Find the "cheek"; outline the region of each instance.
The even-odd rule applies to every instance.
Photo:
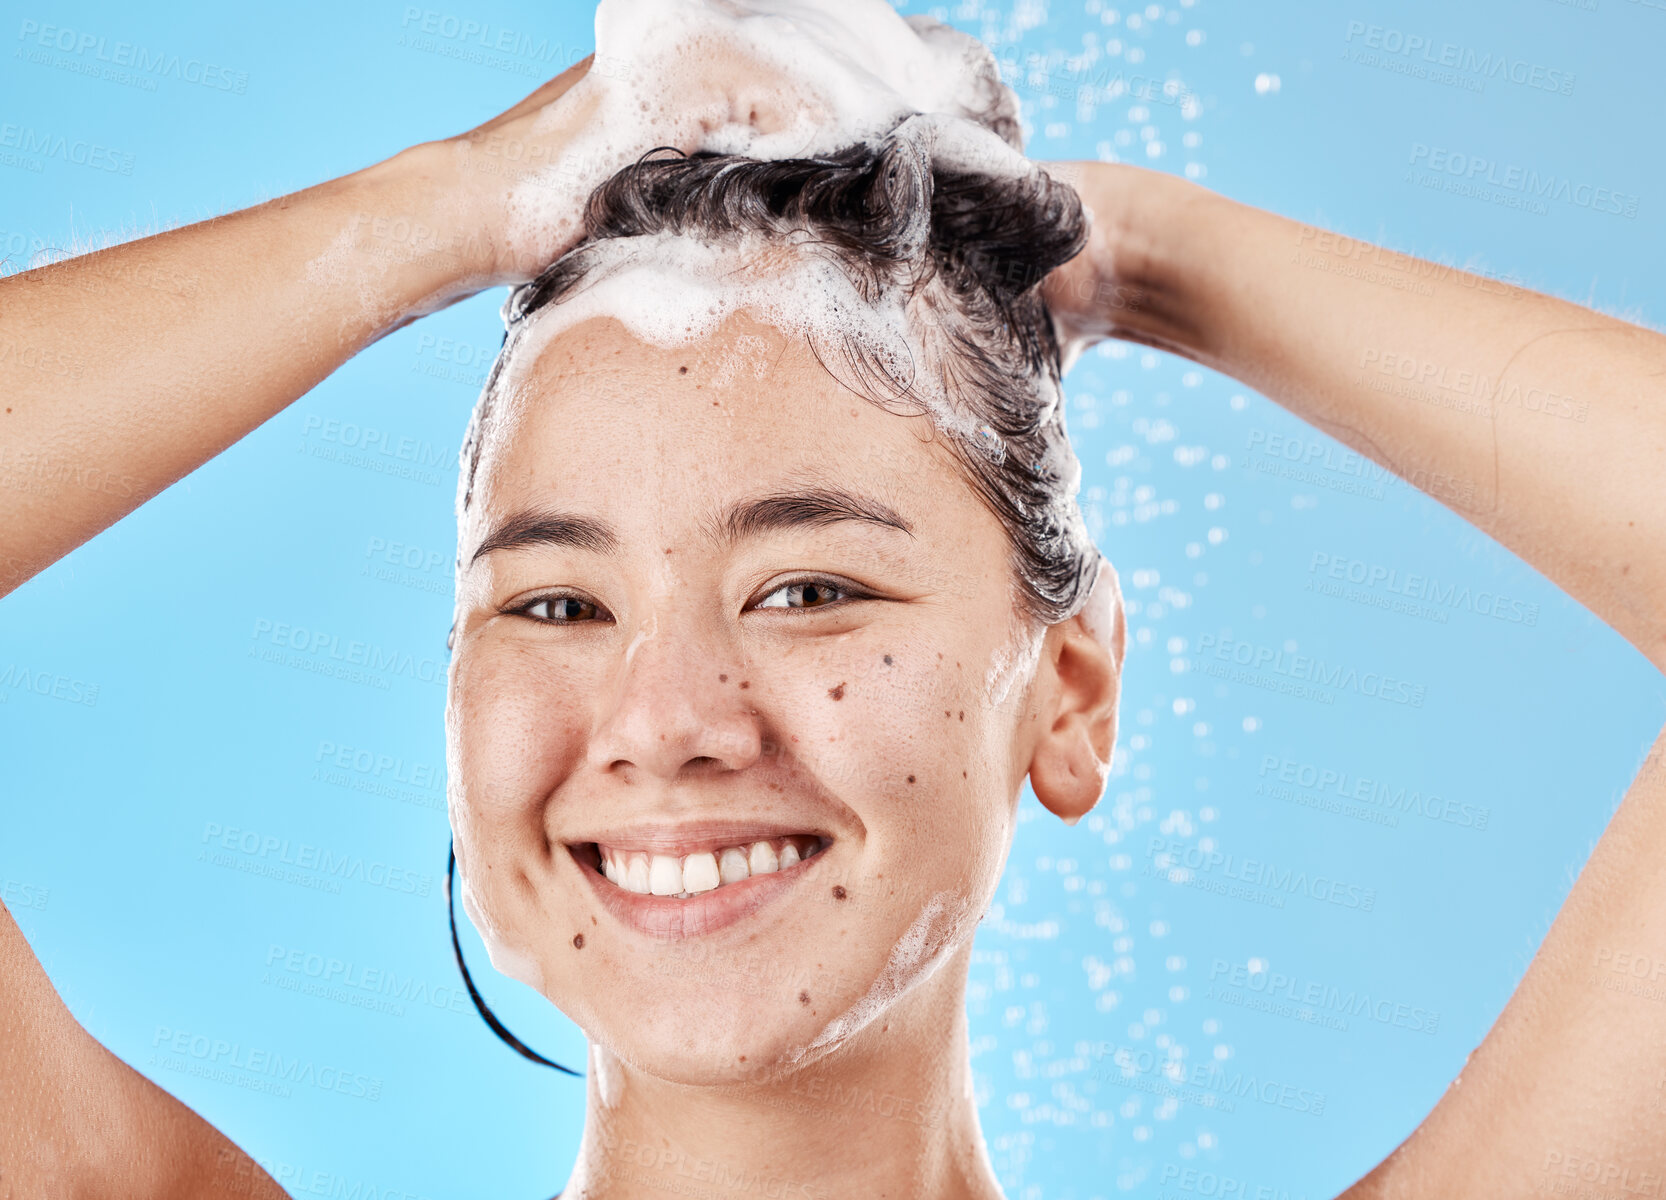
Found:
[[[1011,712],[990,708],[983,694],[988,655],[973,661],[965,648],[940,647],[916,636],[865,637],[820,663],[816,685],[799,683],[817,720],[795,723],[801,744],[792,748],[809,772],[853,807],[865,824],[867,848],[876,867],[922,895],[994,886],[1011,818]]]
[[[464,798],[465,817],[494,828],[526,818],[562,776],[569,773],[583,754],[582,725],[573,720],[575,698],[586,690],[571,666],[524,645],[487,645],[457,658],[450,682],[450,720],[452,727],[453,775]]]
[[[582,761],[584,737],[570,715],[579,684],[566,669],[520,645],[488,645],[464,651],[453,662],[448,703],[448,770],[451,817],[459,862],[465,865],[473,898],[487,926],[499,931],[516,928],[536,903],[532,879],[546,870],[542,813],[551,790]]]

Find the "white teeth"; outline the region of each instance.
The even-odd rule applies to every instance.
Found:
[[[597,846],[602,874],[613,884],[636,894],[685,898],[761,875],[788,869],[821,850],[820,840],[810,835],[794,835],[787,838],[757,841],[748,845],[697,852],[681,858],[668,855],[613,850]]]
[[[650,882],[648,862],[646,855],[639,853],[634,853],[629,856],[625,884],[627,890],[641,894],[647,894],[650,890]]]
[[[691,894],[697,894],[714,889],[720,885],[719,867],[715,855],[709,852],[688,855],[682,862],[681,874],[684,890]]]
[[[719,861],[721,882],[725,884],[742,881],[749,877],[750,873],[746,852],[737,847],[723,849]]]
[[[682,865],[679,859],[666,855],[657,854],[652,857],[649,873],[649,883],[652,894],[662,896],[677,895],[683,891]]]

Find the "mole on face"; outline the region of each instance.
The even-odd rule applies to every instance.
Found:
[[[580,933],[573,936],[572,943],[575,949],[583,949],[585,942],[584,934]]]
[[[678,368],[679,375],[686,375],[688,371],[688,367],[685,365]]]
[[[907,776],[907,783],[912,784],[916,783],[916,777],[911,774]]]
[[[720,682],[727,682],[727,674],[720,674],[719,677]]]
[[[845,682],[841,681],[842,682],[832,688],[828,689],[828,696],[832,699],[836,701],[842,700],[844,694]]]
[[[798,999],[801,1004],[808,1005],[811,1001],[810,997],[807,991],[800,991],[798,995]]]
[[[893,659],[891,655],[888,654],[884,656],[883,660],[886,665],[893,665]]]
[[[833,897],[837,900],[845,900],[848,895],[847,889],[841,885],[835,885],[832,889]]]

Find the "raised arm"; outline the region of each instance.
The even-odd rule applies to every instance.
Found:
[[[1666,668],[1666,337],[1576,305],[1354,241],[1240,204],[1174,177],[1123,165],[1061,164],[1054,172],[1078,185],[1095,218],[1090,249],[1046,282],[1048,298],[1071,352],[1111,335],[1169,350],[1236,377],[1420,487],[1519,554]],[[1666,870],[1666,741],[1653,748],[1503,1014],[1434,1110],[1403,1144],[1341,1200],[1404,1200],[1559,1193],[1647,1194],[1666,1172]]]
[[[1132,166],[1076,163],[1049,168],[1078,185],[1096,223],[1091,248],[1048,284],[1048,297],[1066,332],[1085,342],[1110,335],[1163,348],[1235,377],[1418,486],[1520,555],[1666,670],[1666,336],[1571,303],[1350,239],[1242,204],[1176,177]]]
[[[271,418],[380,336],[492,284],[530,276],[561,248],[555,238],[519,247],[507,236],[502,215],[511,181],[493,167],[560,166],[564,150],[587,115],[582,104],[557,104],[589,67],[587,58],[490,123],[460,138],[417,146],[365,170],[242,211],[0,279],[0,341],[12,361],[0,426],[0,596]],[[515,160],[492,150],[517,145]]]
[[[496,119],[460,137],[419,145],[360,172],[242,212],[0,279],[0,366],[7,384],[0,410],[0,597],[278,413],[362,348],[392,330],[486,287],[531,279],[582,235],[582,203],[598,183],[650,150],[727,146],[777,158],[843,142],[849,130],[840,103],[860,100],[865,119],[884,127],[905,102],[858,67],[861,46],[847,39],[824,56],[823,36],[851,33],[806,7],[807,20],[726,4],[666,6],[675,19],[643,31],[629,4],[598,12],[597,23],[631,59],[586,60]],[[55,994],[25,940],[0,904],[0,1197],[68,1194],[182,1198],[280,1194],[243,1153],[93,1040]],[[894,21],[875,66],[897,65],[900,38],[916,38],[916,52],[959,61],[961,50],[878,5]]]

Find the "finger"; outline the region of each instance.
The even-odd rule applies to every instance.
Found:
[[[557,100],[582,79],[589,70],[594,58],[593,53],[539,87],[514,106],[471,132],[488,130],[539,109]]]

